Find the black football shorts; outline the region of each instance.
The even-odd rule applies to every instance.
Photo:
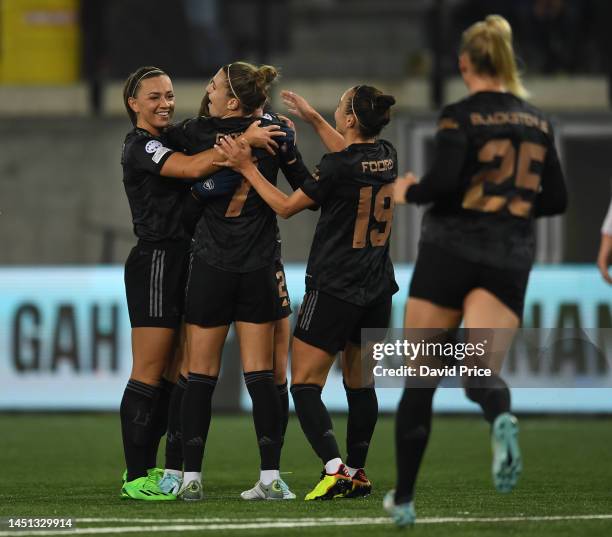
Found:
[[[442,307],[459,310],[463,310],[463,302],[468,293],[477,288],[483,288],[495,296],[521,319],[523,312],[524,301],[530,270],[504,269],[469,261],[431,243],[421,243],[410,286],[409,296],[429,301]]]
[[[360,306],[350,303],[318,290],[308,290],[305,295],[299,311],[297,322],[294,331],[294,336],[311,345],[334,355],[345,348],[348,341],[356,345],[361,345],[361,330],[365,328],[388,328],[391,314],[392,299],[390,295],[367,306]]]
[[[130,322],[132,327],[154,327],[177,328],[182,321],[184,306],[185,289],[189,263],[189,251],[190,245],[188,241],[176,241],[148,242],[140,240],[132,249],[125,263],[124,277]]]
[[[206,263],[198,255],[193,255],[188,279],[185,312],[186,323],[194,324],[205,327],[211,327],[228,325],[235,321],[258,323],[273,322],[291,315],[291,306],[286,284],[284,269],[281,262],[277,261],[270,265],[254,271],[243,273],[230,272],[216,268]]]

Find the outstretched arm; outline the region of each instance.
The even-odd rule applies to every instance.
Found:
[[[280,93],[284,103],[287,107],[289,112],[309,123],[315,130],[328,150],[331,152],[336,152],[341,151],[346,148],[346,143],[342,135],[338,132],[310,105],[306,99],[293,92],[284,90]]]

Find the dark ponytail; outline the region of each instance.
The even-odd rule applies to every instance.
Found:
[[[136,96],[141,85],[142,80],[167,75],[163,70],[153,66],[145,66],[139,68],[134,72],[129,75],[124,85],[123,92],[123,98],[125,107],[128,115],[133,125],[135,126],[137,122],[136,114],[130,107],[128,102],[129,98],[137,97]]]
[[[354,114],[357,120],[360,132],[364,137],[369,138],[378,136],[382,130],[390,121],[390,108],[397,102],[393,96],[384,94],[375,87],[364,85],[353,87],[353,94],[347,101],[346,114]]]

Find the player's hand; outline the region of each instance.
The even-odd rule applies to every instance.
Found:
[[[251,147],[243,137],[234,140],[231,136],[223,136],[214,148],[223,156],[224,160],[213,162],[214,165],[232,168],[239,172],[252,164],[252,156]]]
[[[309,123],[318,115],[317,111],[308,103],[308,101],[301,96],[291,91],[283,90],[280,94],[284,104],[287,106],[288,112]]]
[[[408,189],[411,186],[417,183],[418,181],[417,177],[411,172],[408,172],[403,175],[397,178],[394,183],[394,201],[396,205],[402,204],[406,204],[406,193]]]
[[[278,144],[274,138],[286,136],[285,134],[278,125],[271,125],[264,127],[260,127],[261,121],[257,120],[250,125],[243,135],[249,145],[253,147],[262,148],[272,155],[276,154],[275,150],[278,149]]]
[[[597,265],[602,276],[609,284],[612,284],[612,278],[609,272],[609,268],[612,263],[612,236],[610,235],[602,234],[599,252],[597,260]]]

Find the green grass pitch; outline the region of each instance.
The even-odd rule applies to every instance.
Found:
[[[243,502],[237,494],[254,483],[258,477],[257,450],[250,416],[214,416],[204,466],[206,501],[195,503],[176,502],[156,503],[119,500],[120,478],[123,468],[118,415],[0,415],[0,519],[10,517],[75,517],[77,529],[99,528],[99,534],[204,535],[314,535],[398,535],[399,530],[386,523],[381,505],[383,493],[393,486],[395,473],[392,417],[381,417],[373,440],[367,469],[376,491],[367,499],[306,502],[300,500],[319,478],[320,465],[303,436],[295,417],[291,417],[282,463],[283,476],[299,499],[291,502]],[[433,432],[418,484],[416,502],[417,516],[421,520],[409,535],[446,536],[530,535],[537,536],[612,536],[612,518],[570,518],[579,516],[612,515],[612,419],[522,418],[521,439],[525,461],[524,473],[516,491],[504,496],[494,492],[489,473],[490,457],[487,424],[479,418],[434,418]],[[339,443],[344,443],[345,418],[334,418]],[[5,521],[0,536],[19,535],[15,530],[8,530]],[[472,518],[499,519],[474,522]],[[559,517],[543,521],[540,517]]]

